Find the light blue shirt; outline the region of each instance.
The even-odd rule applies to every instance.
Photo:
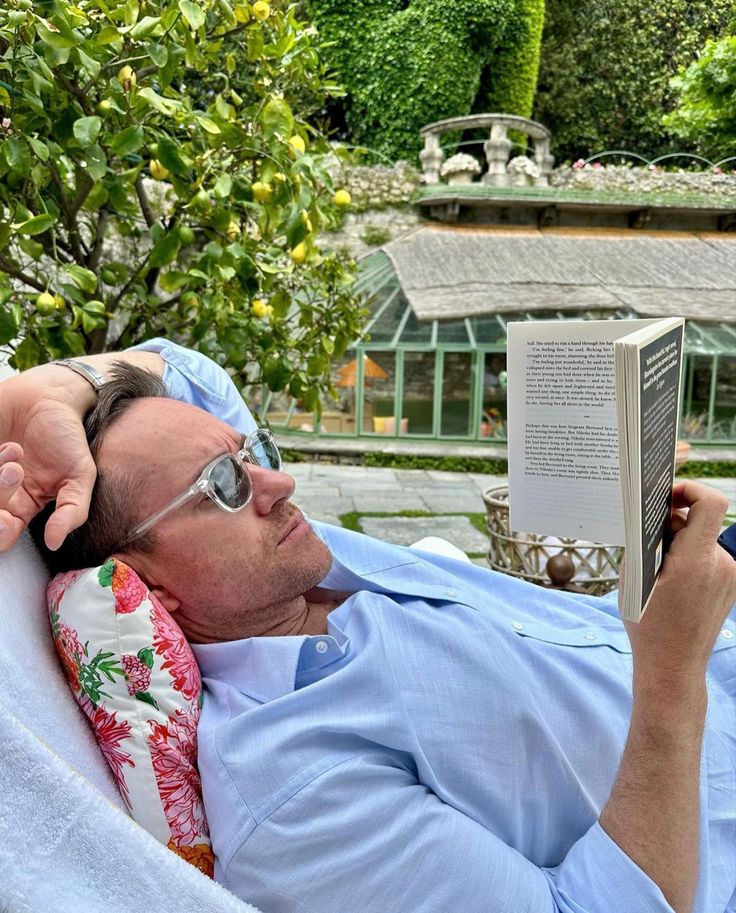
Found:
[[[382,543],[350,531],[314,523],[336,559],[324,585],[356,592],[328,616],[328,634],[314,637],[266,637],[195,647],[206,688],[199,734],[200,771],[217,860],[216,877],[233,892],[271,913],[672,913],[660,890],[611,840],[596,821],[612,788],[626,737],[631,706],[631,653],[613,596],[596,598],[545,590],[483,568]],[[719,638],[709,669],[710,698],[701,777],[701,874],[695,913],[736,913],[736,627],[731,619]],[[194,354],[168,348],[165,379],[175,396],[213,409],[241,430],[249,431],[251,419],[224,373]]]

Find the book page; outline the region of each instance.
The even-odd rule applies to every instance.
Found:
[[[626,321],[533,321],[508,324],[508,393],[510,520],[512,529],[550,535],[565,536],[617,545],[624,544],[624,528],[620,488],[613,341],[653,321]]]

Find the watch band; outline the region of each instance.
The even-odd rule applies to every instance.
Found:
[[[106,378],[88,363],[76,360],[66,358],[57,360],[51,363],[64,366],[70,369],[88,381],[97,394],[100,390],[107,382]]]

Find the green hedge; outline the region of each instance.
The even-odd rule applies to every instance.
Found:
[[[534,116],[552,130],[556,158],[572,160],[606,150],[625,149],[652,157],[670,151],[696,150],[698,144],[675,138],[661,124],[662,115],[674,107],[674,89],[669,83],[680,67],[689,65],[698,55],[708,39],[734,29],[734,0],[669,0],[660,4],[645,0],[595,0],[586,6],[572,0],[548,0]]]
[[[310,0],[309,9],[325,41],[324,54],[347,91],[343,113],[349,138],[393,159],[415,160],[421,148],[419,129],[430,122],[487,108],[528,116],[532,109],[545,0],[455,0],[450,4],[432,0],[414,0],[408,3],[382,0]]]

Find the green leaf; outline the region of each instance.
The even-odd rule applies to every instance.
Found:
[[[141,40],[153,34],[160,25],[161,17],[157,17],[145,16],[134,25],[130,30],[129,35],[135,39]]]
[[[79,41],[74,35],[68,27],[62,30],[53,23],[48,20],[39,17],[35,24],[37,33],[40,39],[44,44],[53,49],[65,49],[76,47]]]
[[[45,162],[49,160],[49,150],[47,145],[41,141],[33,137],[28,137],[28,141],[34,153],[40,161]]]
[[[121,157],[134,152],[141,148],[145,140],[143,128],[138,125],[134,125],[127,128],[120,132],[113,140],[111,144],[111,150]]]
[[[138,91],[138,97],[146,100],[156,111],[167,116],[171,116],[181,107],[180,103],[171,99],[166,99],[159,95],[151,87],[144,87]]]
[[[101,181],[107,171],[107,159],[103,149],[99,145],[95,144],[88,148],[85,153],[85,158],[87,165],[87,170],[91,177],[96,181]]]
[[[64,271],[71,279],[76,286],[84,292],[91,294],[97,289],[97,277],[95,273],[77,264],[71,264],[66,266]]]
[[[35,241],[30,237],[21,237],[18,242],[21,249],[35,261],[39,260],[45,252],[44,245]]]
[[[209,133],[215,135],[220,134],[221,130],[215,121],[208,117],[195,112],[195,116],[197,121],[202,128]]]
[[[205,13],[198,5],[190,0],[179,0],[178,6],[184,18],[192,29],[196,30],[205,24]]]
[[[38,364],[40,359],[41,352],[40,347],[36,341],[30,337],[26,337],[17,348],[13,356],[9,361],[11,365],[21,371],[25,370]]]
[[[171,262],[176,258],[180,245],[180,240],[178,232],[175,229],[166,234],[158,241],[154,244],[149,257],[149,263],[151,267],[157,267],[164,266]]]
[[[0,312],[0,345],[6,344],[16,337],[18,330],[18,324],[15,319],[14,315],[11,310],[6,310],[3,308]]]
[[[288,105],[283,99],[271,97],[264,107],[261,117],[264,131],[268,139],[272,140],[278,136],[285,140],[293,133],[294,117]]]
[[[230,195],[232,188],[232,177],[226,173],[222,173],[217,179],[214,186],[214,195],[220,199],[225,199]]]
[[[152,706],[158,710],[158,704],[149,692],[136,692],[135,697],[136,699],[148,704]]]
[[[11,137],[3,143],[3,149],[7,163],[11,170],[24,177],[29,175],[31,168],[31,158],[30,151],[24,140],[19,137]]]
[[[96,60],[85,53],[79,46],[76,51],[81,67],[95,80],[99,74],[102,65]]]
[[[168,60],[169,53],[167,47],[154,43],[147,44],[147,51],[152,61],[157,67],[161,68],[165,66]]]
[[[158,283],[162,290],[169,293],[174,292],[186,284],[187,280],[187,275],[182,272],[173,270],[168,272],[161,274],[159,278]]]
[[[153,669],[154,659],[154,653],[152,647],[147,647],[139,649],[137,656],[149,669]]]
[[[49,214],[44,213],[33,217],[21,223],[12,225],[19,234],[30,236],[40,234],[46,231],[53,225],[56,220],[54,216]]]
[[[76,120],[73,126],[73,130],[74,136],[77,141],[85,149],[95,143],[103,122],[99,116],[85,116]]]
[[[172,141],[169,137],[158,137],[158,159],[172,174],[183,175],[187,173],[188,169],[181,157],[179,153],[177,144]]]

